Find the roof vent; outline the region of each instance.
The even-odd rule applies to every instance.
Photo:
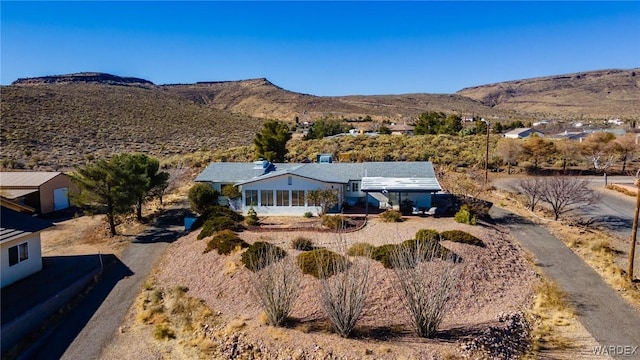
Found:
[[[270,164],[269,161],[261,159],[259,160],[254,162],[253,165],[254,163],[253,169],[256,170],[261,170],[266,169],[269,165]]]
[[[333,155],[331,154],[318,154],[316,159],[317,163],[332,163],[333,161]]]

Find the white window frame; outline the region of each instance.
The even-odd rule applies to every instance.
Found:
[[[290,194],[289,190],[276,190],[276,206],[283,206],[288,207],[290,204]]]
[[[245,190],[245,205],[248,206],[257,206],[258,204],[258,190]],[[248,195],[251,194],[253,195]]]
[[[304,190],[292,190],[291,195],[291,206],[304,207],[306,199],[306,195]],[[297,194],[301,193],[302,194],[302,198],[294,197],[294,192]]]
[[[260,202],[261,206],[274,206],[275,202],[274,195],[274,191],[272,190],[260,190]]]

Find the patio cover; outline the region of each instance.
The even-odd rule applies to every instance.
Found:
[[[441,191],[440,185],[435,177],[431,178],[404,178],[382,177],[363,177],[361,184],[361,191],[366,192],[436,192]]]

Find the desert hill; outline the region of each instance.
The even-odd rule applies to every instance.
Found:
[[[197,150],[216,149],[249,144],[255,133],[261,128],[262,120],[203,106],[151,84],[138,82],[123,84],[90,82],[84,81],[31,82],[1,87],[2,103],[0,115],[2,122],[0,140],[2,144],[1,159],[4,166],[19,166],[49,168],[68,168],[81,163],[92,157],[97,158],[120,152],[143,152],[160,157],[189,153]]]
[[[292,123],[296,117],[302,122],[315,120],[324,117],[356,119],[370,117],[374,120],[410,121],[424,111],[455,112],[462,115],[474,114],[493,118],[531,120],[545,118],[568,118],[599,119],[615,117],[637,119],[640,109],[640,69],[628,70],[606,70],[507,82],[467,88],[455,94],[416,94],[324,97],[292,92],[281,88],[264,79],[165,85],[157,85],[147,80],[101,73],[83,73],[19,79],[9,86],[0,87],[2,97],[0,139],[2,146],[0,160],[4,166],[21,166],[41,168],[67,168],[80,163],[91,157],[99,157],[123,151],[141,151],[160,157],[190,153],[197,150],[214,150],[249,144],[265,119],[277,119]]]
[[[603,119],[616,117],[623,118],[637,118],[640,113],[640,68],[627,70],[602,70],[505,82],[461,89],[457,94],[476,100],[496,110],[500,109],[529,114],[537,117],[544,116],[566,118],[584,117],[594,119]]]
[[[264,78],[238,81],[206,82],[184,85],[164,85],[162,88],[207,106],[260,118],[279,119],[290,123],[297,116],[300,121],[312,121],[325,116],[341,118],[355,118],[369,116],[376,120],[388,119],[393,121],[412,120],[421,113],[427,111],[491,113],[495,111],[476,101],[459,95],[417,94],[371,96],[352,96],[324,97],[292,92],[281,88]]]

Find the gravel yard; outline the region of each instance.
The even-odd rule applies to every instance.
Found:
[[[331,358],[330,354],[343,358],[437,358],[447,355],[460,355],[461,344],[475,334],[496,323],[497,314],[527,309],[533,294],[533,285],[537,283],[537,275],[508,235],[490,227],[462,225],[447,218],[410,218],[405,222],[393,224],[380,222],[372,217],[362,230],[343,234],[308,232],[243,232],[239,235],[249,243],[259,240],[271,241],[286,249],[294,257],[300,252],[290,249],[291,240],[300,236],[310,238],[316,245],[337,249],[343,244],[366,242],[376,246],[389,243],[397,243],[413,238],[418,229],[428,228],[440,231],[457,229],[466,231],[483,240],[486,248],[445,241],[443,245],[462,257],[458,282],[460,290],[435,339],[422,339],[413,335],[406,312],[393,288],[393,272],[372,261],[373,281],[363,316],[358,324],[359,336],[355,339],[343,339],[329,330],[317,300],[318,280],[308,275],[304,276],[301,293],[292,313],[295,323],[287,328],[275,328],[264,325],[260,320],[262,310],[251,294],[239,252],[228,256],[218,255],[215,251],[203,254],[207,239],[196,240],[197,232],[184,236],[169,246],[158,267],[156,277],[157,286],[167,289],[186,285],[190,296],[202,299],[217,316],[220,330],[231,325],[239,328],[232,335],[233,341],[248,344],[260,349],[265,358],[302,358],[312,359]],[[131,311],[122,332],[127,336],[117,336],[104,354],[106,358],[127,357],[128,347],[135,341],[140,352],[136,352],[136,358],[188,358],[194,355],[168,341],[160,342],[154,340],[149,331],[135,322],[135,311]]]

